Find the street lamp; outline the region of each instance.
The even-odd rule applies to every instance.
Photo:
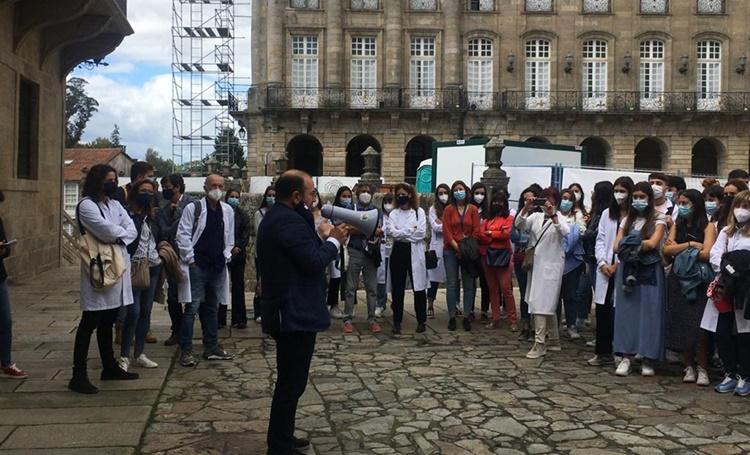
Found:
[[[246,130],[244,126],[240,126],[238,133],[239,138],[244,140],[246,137]]]

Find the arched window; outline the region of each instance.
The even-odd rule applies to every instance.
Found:
[[[666,150],[665,145],[659,140],[655,138],[645,138],[638,143],[635,150],[634,168],[640,170],[661,170],[662,168],[663,156]]]
[[[642,110],[649,110],[658,111],[663,110],[664,106],[664,51],[665,47],[663,41],[654,39],[655,40],[645,40],[640,43],[640,75],[639,79],[640,87],[640,106]]]
[[[610,148],[607,142],[600,138],[594,137],[588,137],[580,144],[583,148],[581,163],[582,166],[602,168],[606,166],[607,158]]]
[[[467,73],[467,86],[468,104],[472,110],[485,110],[492,109],[493,73],[493,42],[489,39],[483,38],[469,39],[468,46]]]
[[[608,50],[606,41],[593,39],[583,42],[582,67],[583,110],[606,110],[607,106],[607,60]]]
[[[432,157],[432,144],[434,140],[431,136],[421,135],[415,137],[408,142],[405,149],[405,182],[412,184],[415,184],[417,171],[421,162]]]
[[[323,167],[323,160],[322,155],[323,149],[321,143],[314,136],[303,134],[294,137],[288,144],[286,149],[289,161],[289,169],[298,169],[306,172],[312,176],[318,176],[322,175]]]
[[[367,135],[360,135],[351,139],[346,149],[346,176],[353,177],[360,177],[363,173],[364,161],[361,155],[367,148],[371,146],[378,152],[382,152],[381,146],[377,140],[371,136]],[[380,168],[380,161],[378,165]]]
[[[697,42],[697,77],[698,99],[697,109],[711,111],[719,109],[720,105],[721,83],[721,42],[714,40],[705,40]]]
[[[550,41],[542,39],[534,39],[526,41],[525,52],[526,59],[525,66],[525,91],[526,109],[533,110],[545,110],[550,108],[550,78],[551,56],[551,46]]]
[[[723,149],[722,144],[717,140],[709,138],[703,138],[696,143],[692,148],[691,161],[691,173],[694,175],[699,175],[714,176],[718,174],[718,166],[719,158]]]

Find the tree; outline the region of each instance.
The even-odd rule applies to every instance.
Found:
[[[119,147],[121,144],[121,138],[118,124],[114,124],[114,127],[112,132],[110,136],[110,141],[114,146]]]
[[[235,131],[231,128],[223,128],[215,140],[213,157],[221,163],[228,161],[231,165],[236,163],[238,167],[242,168],[246,166],[246,159],[244,155],[244,149],[239,138],[235,136]]]
[[[162,158],[156,150],[150,147],[146,151],[145,161],[149,163],[154,166],[156,176],[164,176],[168,175],[174,171],[176,167],[174,162],[170,159],[166,159]]]
[[[68,148],[74,147],[79,144],[80,139],[87,124],[95,112],[97,112],[99,104],[97,100],[87,95],[85,89],[88,82],[81,78],[73,77],[68,80],[66,88],[65,110],[66,130],[65,146]]]
[[[80,147],[85,148],[97,149],[104,148],[116,148],[120,146],[113,143],[110,138],[102,137],[98,137],[88,143],[80,144],[76,144]]]

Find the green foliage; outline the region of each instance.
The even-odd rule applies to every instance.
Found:
[[[154,166],[156,176],[162,177],[170,174],[176,171],[176,167],[174,162],[170,159],[166,159],[162,158],[158,152],[154,148],[149,147],[146,152],[145,161],[149,163]]]
[[[66,88],[65,111],[66,131],[65,148],[77,147],[87,124],[95,112],[97,112],[99,104],[97,100],[87,95],[85,89],[87,81],[81,78],[73,77],[68,80]]]

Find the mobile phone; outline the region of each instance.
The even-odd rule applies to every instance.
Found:
[[[541,207],[545,205],[546,201],[546,199],[544,198],[535,198],[533,202],[533,206],[537,207]]]
[[[11,239],[13,240],[9,240],[5,243],[1,245],[4,247],[11,246],[17,243],[17,240],[15,239]]]

